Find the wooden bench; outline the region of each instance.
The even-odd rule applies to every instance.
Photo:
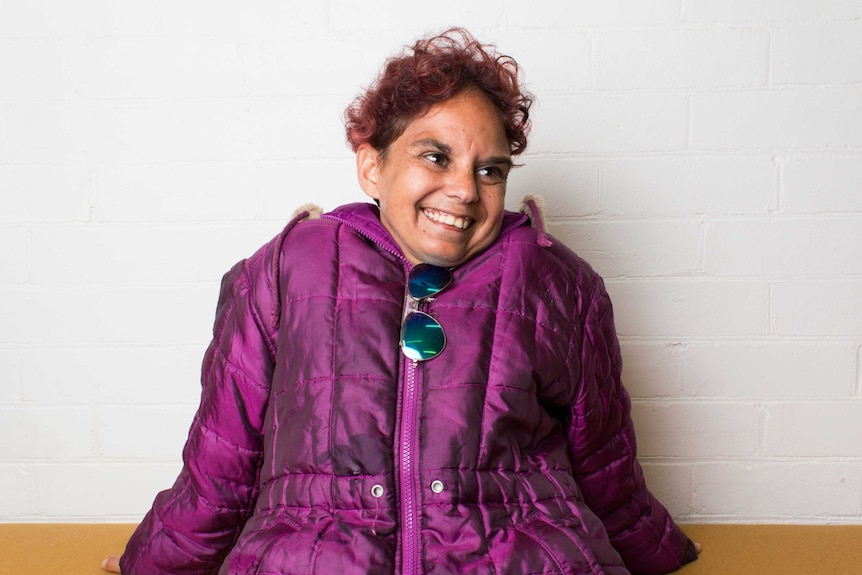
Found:
[[[862,575],[862,526],[734,525],[697,524],[685,526],[685,531],[705,548],[699,560],[677,572],[685,575]],[[0,575],[105,575],[100,566],[103,557],[121,552],[135,525],[124,524],[0,524]]]

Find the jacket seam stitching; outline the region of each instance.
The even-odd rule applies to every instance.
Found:
[[[216,351],[218,356],[230,370],[241,376],[245,380],[261,390],[265,391],[269,391],[269,386],[261,383],[251,376],[242,368],[232,362],[227,354],[222,350],[220,346],[217,346]],[[209,379],[209,373],[212,369],[212,365],[207,376]]]
[[[226,437],[211,427],[202,422],[200,422],[198,426],[206,433],[216,437],[219,441],[232,448],[250,455],[259,455],[264,452],[261,450],[256,450],[247,448],[232,441],[227,439]],[[229,478],[223,478],[227,481],[235,483],[240,483],[234,481]]]
[[[235,291],[239,291],[240,288],[244,288],[247,295],[247,306],[257,328],[268,350],[271,360],[274,361],[277,353],[276,345],[274,340],[264,327],[264,323],[259,311],[255,305],[252,297],[251,280],[249,273],[249,264],[247,259],[242,271],[242,279],[246,285],[238,286]]]

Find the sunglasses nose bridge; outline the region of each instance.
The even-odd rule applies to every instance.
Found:
[[[419,309],[424,298],[420,299],[414,297],[408,292],[405,296],[404,301],[402,317],[402,326],[405,319],[412,313],[419,312]]]

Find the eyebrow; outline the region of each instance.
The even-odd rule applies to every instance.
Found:
[[[413,146],[428,146],[436,149],[443,153],[450,154],[452,150],[450,146],[432,138],[421,138],[412,143]],[[511,156],[492,156],[481,161],[480,164],[502,164],[510,167],[515,166]]]

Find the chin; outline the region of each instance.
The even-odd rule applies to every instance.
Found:
[[[429,245],[428,248],[421,252],[421,261],[430,264],[442,267],[452,267],[464,264],[475,257],[491,245],[494,241],[490,241],[480,245],[473,244],[469,245],[461,244],[452,245],[448,243],[433,245]]]
[[[442,267],[454,267],[466,263],[479,252],[473,251],[472,252],[457,254],[426,254],[425,262],[434,265]]]

